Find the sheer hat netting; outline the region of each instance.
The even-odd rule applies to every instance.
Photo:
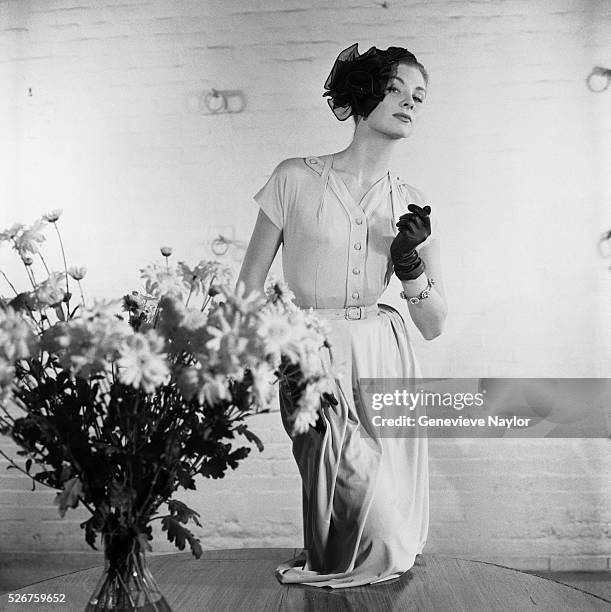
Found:
[[[414,54],[404,48],[390,46],[385,51],[372,47],[362,55],[358,53],[358,43],[354,43],[339,54],[324,85],[325,91],[322,97],[328,97],[327,101],[332,111],[339,120],[343,121],[352,115],[359,115],[366,118],[384,97],[387,84],[392,72],[393,64],[400,61],[405,61],[411,64],[420,65]]]

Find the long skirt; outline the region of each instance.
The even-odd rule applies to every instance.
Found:
[[[394,308],[381,304],[377,314],[360,320],[330,320],[331,363],[340,371],[334,392],[338,404],[324,407],[320,425],[293,438],[292,451],[302,479],[302,499],[304,548],[297,556],[277,567],[276,576],[281,583],[298,583],[322,587],[342,588],[369,584],[395,578],[410,569],[426,543],[429,519],[428,447],[426,437],[378,437],[370,426],[373,412],[359,384],[360,378],[415,378],[421,375],[404,320]],[[280,404],[284,427],[288,433],[287,404],[290,393],[281,387]]]

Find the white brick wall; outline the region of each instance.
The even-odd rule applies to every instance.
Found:
[[[172,244],[179,259],[209,258],[208,241],[218,226],[233,225],[236,237],[246,241],[257,213],[252,197],[281,158],[335,151],[349,143],[352,123],[338,124],[322,97],[322,84],[338,51],[359,40],[361,52],[371,46],[401,45],[413,49],[432,75],[425,119],[397,159],[396,172],[425,191],[444,222],[443,253],[450,314],[444,335],[431,343],[415,339],[425,374],[449,376],[609,376],[611,275],[594,250],[600,233],[611,226],[611,90],[597,95],[585,89],[584,79],[595,64],[611,67],[611,5],[603,0],[402,2],[383,3],[246,1],[221,2],[16,0],[0,2],[0,226],[31,219],[52,208],[64,208],[64,235],[71,263],[89,266],[88,295],[117,296],[138,285],[138,268],[157,256],[160,244]],[[431,442],[431,529],[428,550],[542,569],[607,567],[611,516],[608,440],[452,441]],[[203,546],[299,545],[301,541],[300,483],[277,413],[256,418],[267,447],[222,481],[204,481],[196,494],[184,495],[204,516]],[[0,550],[86,550],[78,524],[87,514],[73,512],[60,521],[50,491],[29,492],[29,484],[0,465]],[[243,90],[248,104],[244,113],[213,116],[190,113],[186,95],[212,88]],[[2,265],[19,283],[20,273],[2,249]],[[387,299],[399,306],[395,284]],[[157,550],[173,549],[158,539]]]

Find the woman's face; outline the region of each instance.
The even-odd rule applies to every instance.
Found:
[[[383,133],[392,138],[405,138],[411,134],[420,115],[426,98],[426,85],[423,75],[417,67],[405,64],[399,64],[396,68],[396,73],[388,82],[384,97],[366,119],[361,119],[360,123],[364,122],[367,128]]]

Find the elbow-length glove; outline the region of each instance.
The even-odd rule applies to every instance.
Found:
[[[425,267],[424,263],[420,258],[415,248],[426,240],[431,233],[431,224],[430,217],[431,207],[427,205],[423,208],[411,203],[407,208],[412,212],[402,215],[396,225],[399,230],[390,247],[390,251],[395,273],[400,280],[412,280],[423,274]]]

